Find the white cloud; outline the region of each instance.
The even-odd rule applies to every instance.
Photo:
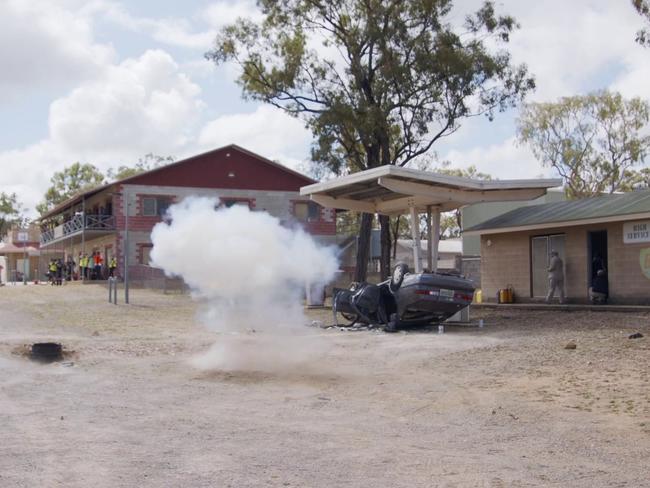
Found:
[[[80,81],[100,75],[106,64],[114,60],[116,54],[110,46],[99,44],[94,42],[91,21],[88,17],[63,8],[65,3],[37,0],[31,1],[15,0],[5,0],[0,3],[0,17],[2,21],[0,32],[0,100],[12,100],[33,90],[49,86],[69,88]]]
[[[235,22],[239,17],[261,20],[261,13],[253,0],[234,1],[221,1],[212,3],[191,15],[187,17],[172,17],[162,18],[133,16],[121,3],[110,0],[95,0],[85,7],[85,11],[101,15],[103,19],[114,23],[130,31],[146,34],[159,43],[169,45],[204,51],[210,48],[220,28]]]
[[[128,163],[149,152],[164,155],[175,155],[186,150],[193,141],[202,107],[200,88],[186,77],[167,53],[158,50],[146,52],[137,59],[128,59],[119,64],[107,67],[104,78],[83,83],[68,95],[51,103],[49,121],[49,137],[22,150],[0,152],[0,187],[18,193],[22,201],[31,209],[41,199],[52,173],[76,161],[93,163],[104,170],[121,163]]]
[[[215,2],[207,6],[197,17],[199,17],[215,29],[219,29],[227,25],[232,24],[239,18],[248,18],[256,22],[262,20],[262,13],[256,5],[255,1],[251,0],[241,0],[237,1],[221,1]]]
[[[25,205],[32,215],[34,214],[35,206],[42,198],[49,181],[51,174],[59,168],[62,155],[50,141],[42,141],[27,148],[0,152],[0,188],[4,191],[17,194],[19,201]]]
[[[639,50],[634,41],[635,33],[642,22],[629,1],[589,0],[547,0],[540,2],[513,0],[502,0],[496,3],[496,13],[512,15],[522,27],[512,34],[510,43],[504,46],[512,54],[515,63],[526,63],[537,82],[537,89],[531,97],[532,101],[548,101],[606,86],[599,86],[612,80],[605,75],[618,68],[616,64],[624,62],[629,52]],[[455,3],[458,9],[455,19],[457,23],[463,18],[460,13],[473,12],[481,6],[484,0],[461,0]]]
[[[502,142],[485,146],[451,150],[441,155],[443,160],[448,160],[452,163],[452,167],[466,167],[473,165],[481,172],[489,174],[500,179],[527,179],[541,177],[553,177],[549,168],[545,168],[540,165],[527,147],[517,145],[514,136]]]
[[[186,144],[196,126],[202,105],[199,99],[200,88],[179,71],[177,65],[167,53],[158,50],[145,52],[139,59],[128,59],[119,65],[110,67],[104,79],[83,85],[76,89],[68,96],[55,101],[51,106],[49,123],[51,139],[59,146],[77,154],[92,156],[98,153],[117,153],[138,151],[142,154],[154,150],[166,154]]]
[[[312,139],[311,132],[306,128],[301,120],[291,117],[280,110],[269,106],[261,106],[251,113],[223,115],[207,123],[202,129],[198,138],[199,145],[205,148],[211,148],[234,143],[251,150],[271,159],[278,159],[285,164],[294,168],[309,155],[308,149]]]
[[[628,51],[637,49],[634,40],[634,27],[635,15],[630,5],[623,5],[619,2],[567,2],[563,0],[551,0],[543,2],[513,2],[504,6],[504,10],[514,14],[523,27],[513,35],[512,42],[513,58],[518,62],[526,62],[537,79],[537,90],[532,99],[545,101],[606,87],[598,86],[603,77],[603,72],[609,71],[614,63],[619,63]]]
[[[159,43],[195,49],[206,49],[210,46],[215,34],[214,30],[200,31],[195,31],[192,22],[185,18],[166,18],[138,17],[131,15],[123,5],[109,0],[96,0],[88,9],[101,14],[103,19],[109,21],[134,32],[141,32],[150,36]]]

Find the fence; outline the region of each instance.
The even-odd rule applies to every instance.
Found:
[[[182,278],[176,277],[167,277],[162,269],[146,265],[129,265],[129,286],[160,290],[166,293],[189,293],[189,288]]]
[[[62,238],[80,232],[84,229],[84,224],[86,230],[115,230],[115,217],[111,215],[82,215],[75,215],[72,219],[52,229],[46,230],[41,233],[41,243],[44,244],[55,239]]]

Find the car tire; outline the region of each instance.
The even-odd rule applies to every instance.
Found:
[[[409,271],[408,265],[402,263],[395,266],[389,282],[389,289],[393,294],[397,292],[401,286],[405,276]]]

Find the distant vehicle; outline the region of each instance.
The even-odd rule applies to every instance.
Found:
[[[360,323],[380,327],[387,331],[391,332],[405,326],[423,326],[442,322],[469,305],[473,301],[474,286],[472,282],[458,275],[442,273],[410,273],[407,265],[401,263],[395,267],[390,279],[376,285],[367,283],[355,283],[348,289],[334,289],[333,304],[334,321],[338,324],[337,314],[341,314],[350,324]]]

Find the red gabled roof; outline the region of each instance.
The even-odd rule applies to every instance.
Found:
[[[238,189],[280,191],[299,191],[300,187],[314,183],[314,180],[286,167],[236,145],[232,144],[227,146],[204,153],[127,178],[118,182],[122,184],[135,184],[225,189]]]
[[[316,181],[284,166],[234,144],[216,149],[91,189],[76,195],[55,207],[40,218],[42,219],[55,215],[65,208],[80,202],[83,198],[91,196],[113,185],[128,184],[205,188],[280,191],[299,191],[302,186],[316,183]]]

